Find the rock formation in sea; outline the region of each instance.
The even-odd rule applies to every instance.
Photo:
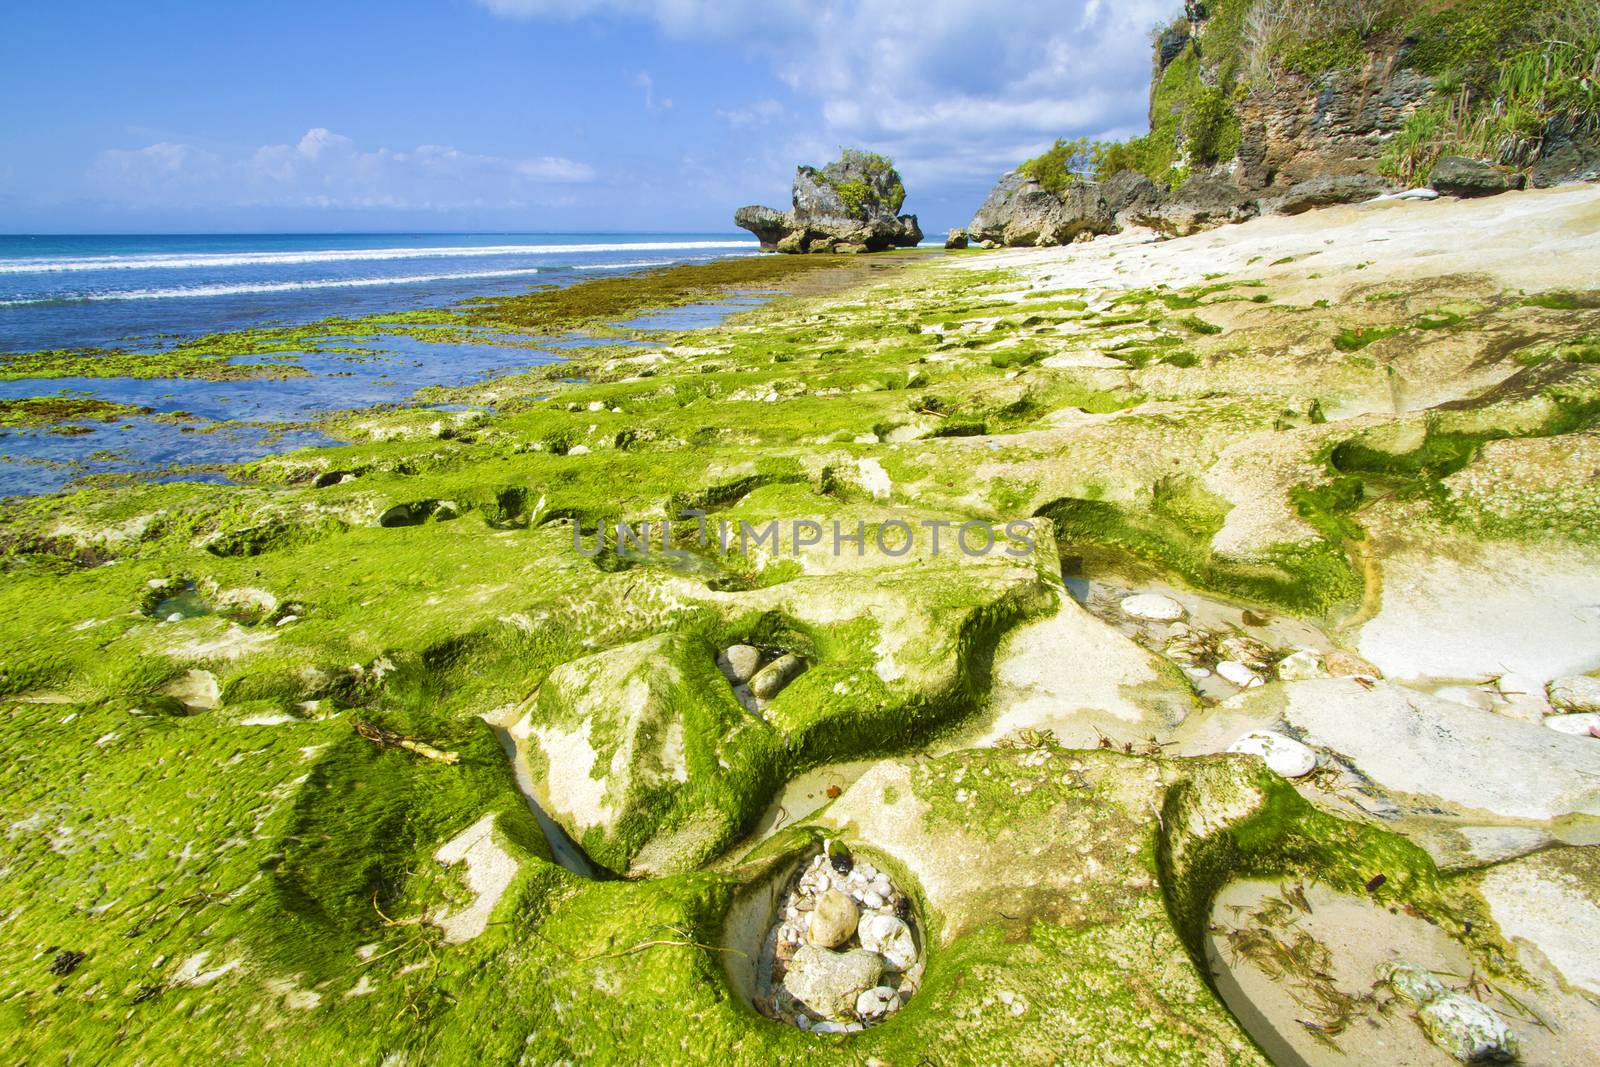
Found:
[[[923,237],[916,216],[898,214],[906,195],[902,178],[889,160],[878,154],[845,149],[839,159],[820,169],[803,165],[797,168],[792,187],[792,208],[788,213],[758,204],[741,208],[735,213],[734,224],[757,235],[763,250],[788,253],[873,252],[918,245]]]
[[[1173,237],[1263,214],[1293,214],[1425,185],[1446,196],[1472,196],[1600,178],[1600,106],[1595,89],[1600,20],[1578,0],[1558,0],[1537,13],[1504,0],[1474,0],[1473,12],[1420,10],[1393,4],[1291,3],[1287,0],[1223,0],[1185,6],[1185,14],[1155,37],[1147,135],[1116,146],[1062,146],[1002,176],[967,228],[973,241],[1014,246],[1055,245],[1141,225]]]

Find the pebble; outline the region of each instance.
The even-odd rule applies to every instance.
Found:
[[[1379,966],[1379,979],[1388,983],[1401,998],[1417,1008],[1417,1017],[1431,1041],[1460,1061],[1467,1063],[1511,1062],[1519,1058],[1520,1044],[1517,1036],[1491,1008],[1471,997],[1449,991],[1432,972],[1411,963],[1397,962]]]
[[[1256,755],[1262,757],[1270,769],[1286,778],[1300,777],[1311,772],[1316,766],[1316,755],[1310,748],[1300,742],[1286,736],[1268,731],[1257,731],[1244,735],[1227,748],[1227,752]]]
[[[726,649],[719,658],[719,665],[734,684],[747,683],[756,673],[760,666],[761,652],[758,648],[747,644],[736,644]]]
[[[805,661],[800,657],[791,653],[786,653],[754,674],[749,681],[750,692],[758,699],[770,700],[805,669]]]
[[[1241,635],[1236,635],[1224,639],[1218,643],[1218,659],[1236,661],[1253,671],[1264,671],[1272,664],[1273,652],[1271,647],[1253,638]]]
[[[1333,677],[1363,677],[1376,680],[1382,678],[1382,672],[1375,666],[1361,657],[1343,650],[1333,650],[1323,654],[1323,665]]]
[[[879,955],[886,961],[887,969],[894,971],[905,971],[916,962],[916,948],[913,936],[908,925],[895,916],[875,913],[870,913],[861,920],[859,927],[861,942],[864,948]]]
[[[774,914],[779,917],[772,931],[770,980],[779,986],[756,1005],[764,1014],[812,1032],[839,1033],[875,1025],[909,1001],[919,982],[922,968],[912,927],[900,916],[909,914],[909,900],[895,888],[888,875],[865,862],[856,860],[840,842],[828,841],[820,855],[814,855],[787,892],[776,902]]]
[[[1558,732],[1575,736],[1600,738],[1600,713],[1573,713],[1548,716],[1543,721],[1544,726]]]
[[[1571,713],[1600,712],[1600,678],[1581,676],[1557,678],[1549,683],[1548,696],[1550,704],[1558,710]]]
[[[1300,648],[1279,662],[1276,669],[1278,677],[1285,682],[1310,680],[1328,677],[1328,672],[1323,666],[1321,657],[1314,649]]]
[[[810,944],[828,948],[834,948],[842,945],[855,935],[860,915],[856,902],[836,889],[830,889],[819,897],[810,917],[807,937]]]
[[[857,998],[856,1013],[863,1019],[880,1019],[900,1008],[899,994],[895,989],[885,986],[878,986],[864,992]]]
[[[1157,594],[1137,594],[1124,598],[1120,603],[1121,611],[1129,617],[1148,621],[1165,622],[1174,622],[1182,619],[1187,614],[1182,605],[1172,598]]]
[[[1241,688],[1254,688],[1264,684],[1264,680],[1243,663],[1232,660],[1225,660],[1217,664],[1216,673],[1229,682]]]

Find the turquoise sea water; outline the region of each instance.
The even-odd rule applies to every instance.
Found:
[[[179,337],[243,328],[443,306],[474,296],[506,294],[666,264],[757,253],[753,237],[727,234],[388,234],[364,235],[0,236],[0,353],[100,347],[160,349]],[[213,433],[140,417],[84,426],[88,431],[65,435],[45,430],[0,431],[0,496],[56,491],[91,473],[216,478],[217,473],[188,467],[227,464],[328,441],[314,430],[284,427],[333,410],[403,402],[423,386],[461,384],[559,358],[560,345],[531,342],[527,347],[431,343],[399,336],[370,343],[370,359],[305,353],[296,361],[311,377],[230,383],[90,378],[0,381],[0,399],[76,392],[151,408],[155,413],[186,412],[232,426]],[[720,311],[685,309],[674,328],[711,324]]]

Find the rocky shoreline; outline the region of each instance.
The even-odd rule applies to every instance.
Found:
[[[1600,558],[1593,510],[1596,298],[1569,280],[1600,275],[1582,228],[1600,193],[1583,186],[1474,199],[1398,200],[1267,219],[1168,241],[1126,232],[1085,245],[945,257],[800,257],[771,300],[703,329],[640,332],[637,345],[575,349],[569,363],[440,393],[460,410],[368,411],[347,444],[275,457],[234,472],[240,484],[152,483],[7,504],[4,533],[13,903],[37,939],[0,948],[30,1056],[65,1040],[109,1049],[127,1012],[142,1018],[146,1059],[237,1052],[242,1034],[287,1062],[427,1046],[492,1059],[915,1063],[932,1046],[952,1062],[1259,1063],[1278,1053],[1336,1064],[1401,1046],[1420,1063],[1518,1048],[1525,1062],[1566,1063],[1600,1036],[1600,984],[1584,946],[1596,927]],[[1033,551],[979,555],[779,536],[741,554],[666,517],[749,526],[1027,521]],[[599,526],[650,530],[590,553]]]

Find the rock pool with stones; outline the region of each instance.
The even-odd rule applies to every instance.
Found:
[[[889,876],[863,860],[857,862],[841,844],[825,841],[822,853],[803,863],[778,901],[771,928],[761,946],[756,1006],[768,1016],[815,1033],[853,1032],[884,1022],[914,996],[922,974],[922,958],[909,899],[894,885]]]

